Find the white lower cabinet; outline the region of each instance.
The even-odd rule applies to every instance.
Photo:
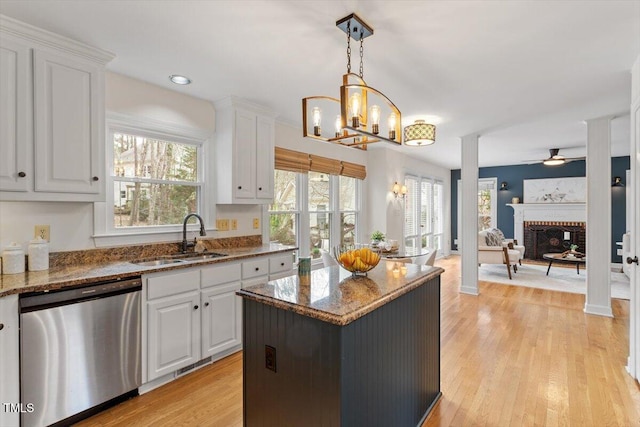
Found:
[[[215,360],[242,348],[242,299],[235,293],[242,288],[268,282],[270,278],[292,275],[292,252],[282,254],[250,258],[244,261],[232,261],[160,273],[153,273],[143,277],[143,347],[143,383],[147,384],[153,381],[158,383],[147,388],[143,387],[144,392],[174,378],[177,371],[209,357]]]
[[[200,292],[189,292],[155,300],[149,301],[147,305],[148,325],[148,369],[149,379],[154,379],[194,363],[200,360],[200,339],[201,327],[199,307],[200,301]]]
[[[201,297],[203,303],[202,318],[202,357],[214,356],[219,353],[233,348],[242,344],[241,333],[241,298],[234,294],[240,287],[240,281],[228,285],[215,287],[209,290],[202,290]]]
[[[0,426],[7,427],[17,427],[19,424],[20,410],[26,406],[20,404],[19,375],[19,316],[18,295],[14,294],[0,298],[0,405]]]

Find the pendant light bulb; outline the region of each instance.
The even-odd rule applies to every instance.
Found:
[[[318,107],[314,107],[312,111],[312,115],[314,128],[314,135],[316,136],[320,136],[321,134],[321,126],[320,128],[321,120],[321,109]]]
[[[342,123],[341,116],[339,115],[337,115],[335,121],[335,133],[336,137],[340,137],[342,133]]]
[[[353,93],[349,99],[349,104],[351,111],[352,127],[357,128],[360,126],[359,120],[361,104],[361,95],[358,93]]]
[[[372,125],[372,133],[377,135],[379,132],[380,111],[380,107],[377,105],[373,105],[370,110],[370,113]]]
[[[395,140],[396,136],[396,129],[395,131],[396,125],[396,117],[395,113],[391,113],[388,118],[389,138],[389,139],[394,140]]]

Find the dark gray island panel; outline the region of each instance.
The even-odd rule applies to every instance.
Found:
[[[417,426],[440,396],[440,269],[436,274],[425,275],[418,272],[410,291],[405,292],[343,325],[323,320],[324,313],[305,314],[298,303],[289,308],[279,303],[291,296],[291,288],[283,287],[275,292],[286,296],[274,304],[244,296],[244,422],[246,426]],[[372,276],[358,283],[336,282],[331,294],[338,293],[341,298],[354,291],[347,286],[365,287],[368,295],[374,285],[383,288],[381,277]],[[275,373],[267,360],[266,345],[275,349]],[[313,298],[302,297],[302,304],[311,309]],[[388,291],[382,288],[372,299],[380,298]],[[304,285],[295,284],[300,294],[305,291]]]

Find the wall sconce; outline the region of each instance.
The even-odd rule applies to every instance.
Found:
[[[508,190],[508,183],[506,181],[502,181],[500,185],[500,189],[498,190],[503,191]]]
[[[407,187],[404,185],[401,186],[398,182],[395,182],[392,188],[392,192],[394,193],[395,198],[399,198],[400,197],[405,198],[407,191]]]
[[[612,186],[613,187],[624,187],[624,185],[621,181],[621,177],[620,176],[616,176],[615,178],[614,176],[614,180]]]

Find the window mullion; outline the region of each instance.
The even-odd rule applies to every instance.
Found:
[[[310,221],[308,201],[308,174],[299,173],[297,176],[298,183],[296,191],[297,191],[297,196],[298,208],[300,212],[300,217],[297,225],[298,227],[298,235],[299,257],[310,257]]]

